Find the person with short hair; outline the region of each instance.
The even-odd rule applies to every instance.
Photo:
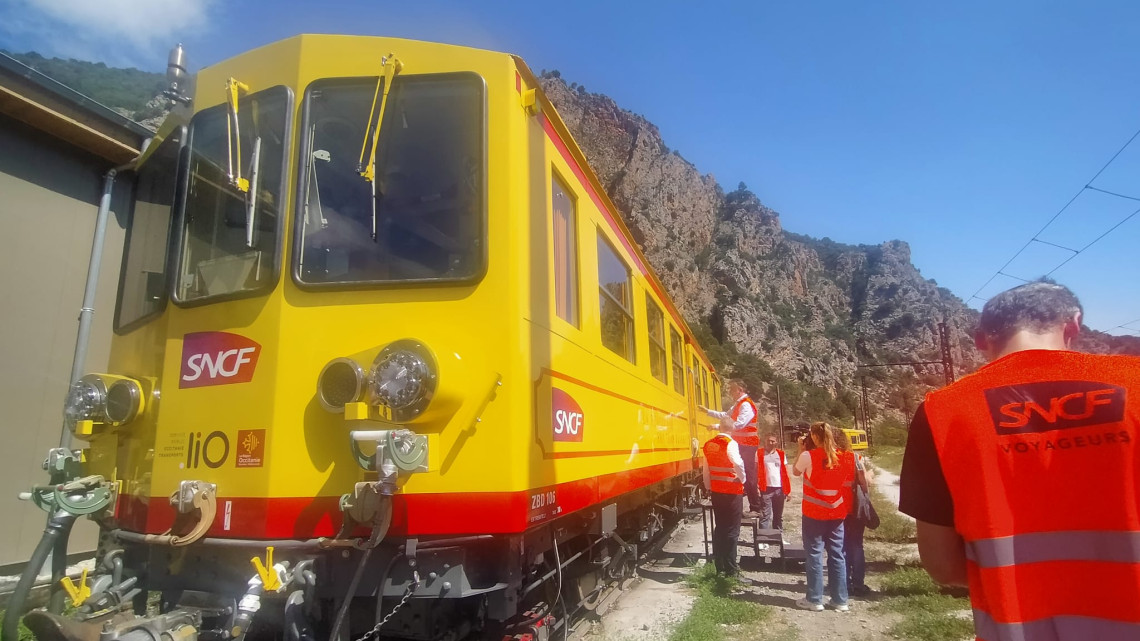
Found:
[[[968,586],[977,638],[1064,641],[1095,639],[1140,639],[1140,435],[1140,357],[1084,354],[1070,350],[1081,329],[1083,309],[1070,289],[1043,279],[998,294],[983,306],[974,343],[990,363],[946,387],[929,393],[912,420],[902,468],[900,510],[916,518],[920,561],[937,583]]]
[[[699,409],[712,417],[720,420],[722,426],[726,426],[733,439],[738,445],[744,465],[746,478],[744,491],[748,498],[748,514],[753,517],[758,516],[762,507],[757,481],[759,441],[758,426],[758,412],[755,404],[748,395],[747,388],[741,379],[730,379],[727,383],[727,390],[730,398],[734,399],[732,409],[728,412],[717,411],[698,405]]]
[[[784,450],[778,449],[778,435],[770,432],[764,436],[764,449],[760,457],[760,468],[757,473],[761,500],[761,529],[783,529],[783,512],[785,500],[791,491],[791,487]]]
[[[714,522],[712,537],[712,550],[714,566],[718,573],[734,576],[740,573],[737,557],[737,545],[741,527],[745,474],[738,445],[730,435],[731,423],[721,424],[719,433],[704,444],[703,450],[706,459],[702,472],[705,487],[710,493]]]
[[[823,554],[827,550],[828,581],[831,599],[827,605],[841,612],[849,611],[844,549],[844,520],[850,510],[849,493],[855,478],[854,459],[836,448],[832,431],[828,423],[818,422],[810,425],[808,436],[799,440],[800,450],[793,471],[795,475],[804,477],[802,511],[802,536],[806,556],[806,597],[797,601],[796,606],[804,610],[819,611],[824,610]],[[811,439],[815,447],[809,451],[806,446],[806,438]]]

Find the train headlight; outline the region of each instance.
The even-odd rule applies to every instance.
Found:
[[[418,341],[407,339],[388,344],[377,356],[370,370],[370,390],[371,400],[390,409],[394,420],[402,422],[412,420],[426,409],[435,393],[438,381],[438,370],[435,359],[430,350]]]
[[[355,361],[349,358],[337,358],[327,364],[319,375],[317,388],[317,399],[325,410],[332,412],[342,412],[346,404],[362,400],[363,395],[366,385],[366,377],[363,368]]]
[[[83,377],[71,386],[64,407],[64,418],[68,427],[74,429],[80,420],[102,421],[105,417],[107,392],[106,385],[100,377],[92,375],[88,375]]]
[[[107,390],[105,404],[105,415],[110,422],[116,425],[121,425],[129,422],[137,416],[142,408],[143,400],[142,389],[138,382],[124,378],[114,382]]]

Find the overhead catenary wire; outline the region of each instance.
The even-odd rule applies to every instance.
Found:
[[[1139,128],[1132,135],[1074,195],[995,272],[971,295],[970,300],[980,299],[979,294],[996,278],[1001,275],[1011,276],[1004,271],[1031,245],[1037,243],[1053,246],[1073,252],[1065,261],[1053,268],[1047,275],[1053,273],[1058,269],[1136,215],[1135,211],[1081,249],[1075,250],[1042,240],[1038,237],[1049,227],[1086,191],[1095,191],[1122,198],[1140,201],[1140,198],[1117,193],[1099,188],[1092,185],[1107,168],[1125,151],[1140,134]],[[1012,277],[1019,280],[1024,280],[1017,277]]]

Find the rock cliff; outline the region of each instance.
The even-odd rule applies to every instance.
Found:
[[[872,246],[853,246],[791,233],[782,229],[778,213],[767,207],[742,184],[730,194],[665,144],[657,128],[644,118],[620,108],[612,99],[565,83],[556,73],[543,73],[542,84],[671,295],[721,372],[746,379],[755,395],[768,402],[766,420],[774,420],[775,385],[781,387],[786,422],[805,420],[851,421],[858,405],[857,389],[866,378],[872,418],[885,415],[902,418],[913,410],[927,389],[944,383],[940,364],[866,368],[858,365],[941,360],[939,322],[948,325],[952,359],[958,376],[983,364],[970,336],[978,315],[948,290],[923,277],[911,261],[909,245],[897,239]],[[1094,332],[1082,345],[1092,351],[1140,351],[1140,339],[1131,341]]]

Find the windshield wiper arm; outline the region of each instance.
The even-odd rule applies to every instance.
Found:
[[[246,247],[254,249],[254,235],[256,216],[259,168],[262,139],[259,135],[254,142],[254,148],[251,157],[248,186],[248,191],[246,201],[247,210],[246,215]]]
[[[228,118],[226,122],[227,128],[227,177],[229,184],[244,193],[249,191],[249,181],[242,177],[240,165],[241,160],[240,137],[238,114],[238,107],[239,93],[248,93],[249,86],[231,77],[226,82]]]
[[[377,149],[380,131],[393,81],[396,75],[402,70],[403,64],[393,53],[381,58],[382,72],[378,77],[372,105],[368,119],[356,172],[372,185],[371,237],[374,243],[377,239],[376,168]],[[377,115],[377,103],[379,97],[379,111]],[[368,151],[368,162],[364,162]]]

